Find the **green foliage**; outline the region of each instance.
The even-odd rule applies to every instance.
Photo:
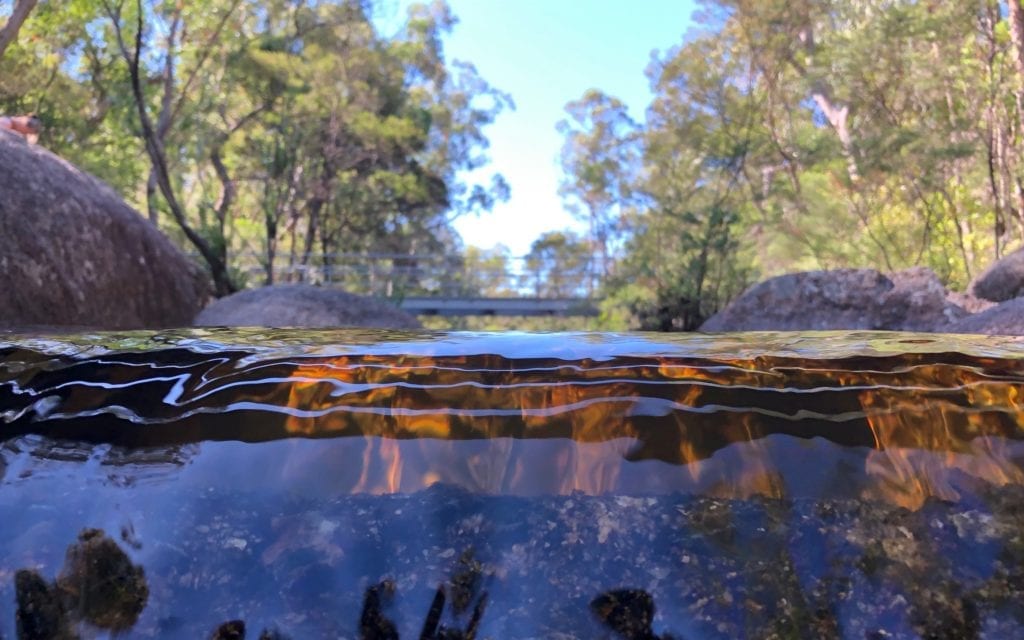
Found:
[[[0,112],[38,112],[46,127],[41,143],[108,181],[180,243],[203,254],[222,293],[240,284],[243,253],[260,252],[267,281],[273,279],[272,265],[287,266],[286,277],[304,278],[310,267],[326,273],[339,252],[373,251],[400,254],[448,252],[458,248],[450,220],[458,213],[485,211],[509,194],[500,175],[483,184],[465,184],[463,174],[487,164],[485,128],[512,101],[481,78],[472,65],[446,59],[441,39],[457,22],[444,2],[411,6],[405,28],[394,38],[378,34],[371,19],[371,3],[355,0],[319,0],[297,3],[280,0],[217,0],[169,3],[150,0],[72,0],[62,3],[42,3],[26,23],[18,42],[0,62]],[[153,137],[168,166],[171,190],[156,189],[150,177],[155,161],[145,142],[140,110],[152,121]],[[133,96],[130,74],[139,10],[141,14],[140,50],[141,104]]]
[[[616,255],[606,289],[605,317],[610,324],[647,328],[692,329],[756,278],[797,270],[845,267],[872,267],[888,271],[919,265],[931,267],[951,288],[962,288],[987,264],[1024,239],[1024,170],[1022,151],[1024,88],[1024,58],[999,5],[993,2],[923,3],[910,0],[704,0],[699,27],[682,45],[656,56],[648,71],[655,96],[642,126],[609,126],[609,122],[630,122],[616,99],[593,90],[568,106],[572,124],[563,124],[565,193],[600,218]]]
[[[459,286],[457,294],[469,297],[511,297],[517,294],[509,277],[511,254],[508,248],[500,244],[491,249],[481,249],[473,246],[467,247],[463,253],[464,264],[457,277]]]
[[[525,270],[523,287],[537,297],[562,298],[585,297],[591,293],[593,284],[592,257],[590,246],[571,231],[554,231],[545,233],[532,243],[530,252],[525,259]]]
[[[893,270],[916,265],[930,266],[952,288],[962,288],[990,261],[1024,241],[1024,48],[997,1],[923,2],[907,0],[703,0],[698,27],[679,45],[655,55],[647,72],[655,96],[640,123],[616,97],[592,89],[565,107],[561,194],[568,208],[589,227],[585,238],[554,231],[534,243],[522,282],[507,283],[508,251],[469,249],[428,277],[386,283],[390,295],[448,289],[467,295],[599,295],[605,299],[602,322],[611,327],[692,329],[757,278],[795,270],[856,266]],[[387,253],[392,264],[417,272],[415,255],[450,253],[462,249],[451,223],[457,215],[485,211],[509,194],[500,174],[475,184],[463,179],[487,163],[485,129],[513,101],[487,83],[470,62],[447,59],[442,42],[458,21],[442,0],[411,6],[404,27],[392,38],[376,32],[366,0],[213,0],[171,3],[152,0],[69,0],[39,3],[0,62],[0,113],[37,113],[45,124],[41,143],[110,183],[183,246],[202,253],[221,292],[260,277],[247,255],[258,254],[264,281],[336,276],[352,282],[366,275],[347,270],[346,253]],[[140,17],[139,96],[129,72]],[[605,284],[596,292],[584,272],[593,260]],[[169,178],[157,188],[154,167],[162,153]],[[145,143],[144,115],[152,122],[150,145]]]

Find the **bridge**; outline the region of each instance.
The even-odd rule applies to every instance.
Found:
[[[400,301],[400,308],[416,315],[463,316],[481,315],[486,316],[598,316],[598,307],[592,300],[585,298],[545,298],[531,297],[457,298],[418,296],[405,298]]]
[[[476,255],[360,253],[312,254],[303,259],[296,255],[280,255],[269,261],[266,256],[251,253],[232,256],[248,284],[305,282],[325,286],[336,286],[353,293],[388,298],[412,314],[432,316],[597,316],[599,303],[600,271],[597,261],[590,257],[566,265],[529,256],[516,257],[490,254]]]

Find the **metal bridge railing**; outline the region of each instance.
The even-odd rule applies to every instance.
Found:
[[[372,253],[313,254],[304,262],[286,254],[277,256],[268,270],[266,256],[252,253],[231,255],[231,264],[244,275],[250,285],[264,283],[270,271],[275,283],[301,282],[341,287],[354,293],[394,298],[433,296],[447,298],[507,298],[524,297],[558,299],[593,299],[599,290],[601,273],[597,260],[578,261],[573,264],[561,264],[553,260],[541,260],[526,256],[476,261],[459,255],[420,255]]]

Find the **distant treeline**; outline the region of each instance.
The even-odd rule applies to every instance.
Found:
[[[589,223],[598,247],[616,257],[609,289],[618,305],[651,320],[668,314],[679,326],[692,327],[755,278],[801,269],[859,266],[890,270],[916,265],[931,267],[952,287],[962,287],[982,268],[1024,239],[1024,19],[1019,0],[704,0],[696,17],[698,25],[679,47],[655,56],[647,72],[656,95],[642,123],[627,113],[621,101],[594,89],[568,106],[563,163],[569,176],[563,190]]]

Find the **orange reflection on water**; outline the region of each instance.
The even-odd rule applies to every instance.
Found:
[[[974,380],[972,386],[964,386],[961,398],[938,397],[934,394],[901,393],[888,389],[862,393],[862,399],[876,444],[866,463],[866,473],[877,481],[865,491],[867,497],[881,498],[910,509],[917,509],[930,497],[951,501],[959,500],[960,494],[950,484],[951,472],[956,471],[991,485],[1024,484],[1024,472],[1007,445],[1020,438],[1024,415],[1017,402],[1018,388],[1004,384],[977,385]]]
[[[917,509],[930,497],[954,501],[961,497],[956,487],[965,477],[993,485],[1024,484],[1024,472],[1007,445],[1021,439],[1021,381],[1003,370],[986,372],[983,362],[962,365],[921,362],[921,355],[898,358],[830,362],[776,358],[698,361],[675,358],[620,359],[613,361],[510,361],[494,356],[446,357],[341,357],[296,364],[277,402],[295,410],[285,417],[285,431],[298,437],[353,436],[364,438],[360,475],[352,491],[379,493],[417,490],[436,482],[453,482],[484,491],[515,493],[608,493],[639,485],[635,468],[651,469],[650,487],[698,492],[719,497],[784,497],[801,487],[802,478],[787,470],[791,462],[776,444],[768,448],[769,436],[816,438],[863,452],[863,467],[850,484],[859,487],[861,496]]]

